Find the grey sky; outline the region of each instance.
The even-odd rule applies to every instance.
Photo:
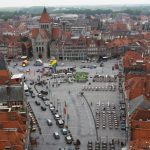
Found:
[[[115,4],[150,4],[150,0],[0,0],[0,7],[13,7],[22,6],[26,7],[31,6],[56,6],[77,5],[101,5],[110,4],[108,5]]]

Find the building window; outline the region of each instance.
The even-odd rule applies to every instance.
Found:
[[[42,47],[42,54],[44,51],[44,47]]]
[[[38,47],[36,47],[36,50],[38,54]]]
[[[41,52],[41,47],[39,47],[39,52]]]

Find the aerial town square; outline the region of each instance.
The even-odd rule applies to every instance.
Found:
[[[0,150],[150,150],[150,46],[150,14],[145,10],[138,14],[138,12],[125,11],[103,10],[97,9],[97,12],[91,9],[89,15],[88,8],[84,14],[81,10],[74,10],[68,8],[57,11],[57,9],[50,13],[49,7],[42,7],[34,10],[33,14],[26,10],[15,13],[10,17],[0,14],[0,115]],[[9,18],[3,18],[4,16]]]

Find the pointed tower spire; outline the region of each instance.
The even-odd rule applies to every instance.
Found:
[[[41,23],[49,23],[50,21],[49,15],[46,8],[44,7],[43,11],[41,15],[41,17],[39,21]]]
[[[47,13],[47,10],[45,6],[44,5],[43,13]]]

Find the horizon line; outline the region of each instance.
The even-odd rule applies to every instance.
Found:
[[[142,5],[146,5],[150,6],[150,3],[147,4],[146,2],[145,4],[143,3],[139,4],[141,3],[137,4],[103,4],[95,5],[97,4],[93,5],[87,5],[89,4],[84,5],[86,4],[80,5],[82,4],[78,5],[56,5],[58,6],[54,5],[56,6],[52,5],[49,5],[45,6],[47,5],[41,6],[43,5],[39,5],[33,6],[35,5],[27,6],[11,6],[13,7],[9,6],[3,6],[5,7],[1,6],[0,7],[1,8],[18,8],[22,7],[22,8],[37,7],[70,7],[83,6],[81,7],[88,6],[92,6],[90,7],[97,6],[95,7],[102,6],[133,6]]]

